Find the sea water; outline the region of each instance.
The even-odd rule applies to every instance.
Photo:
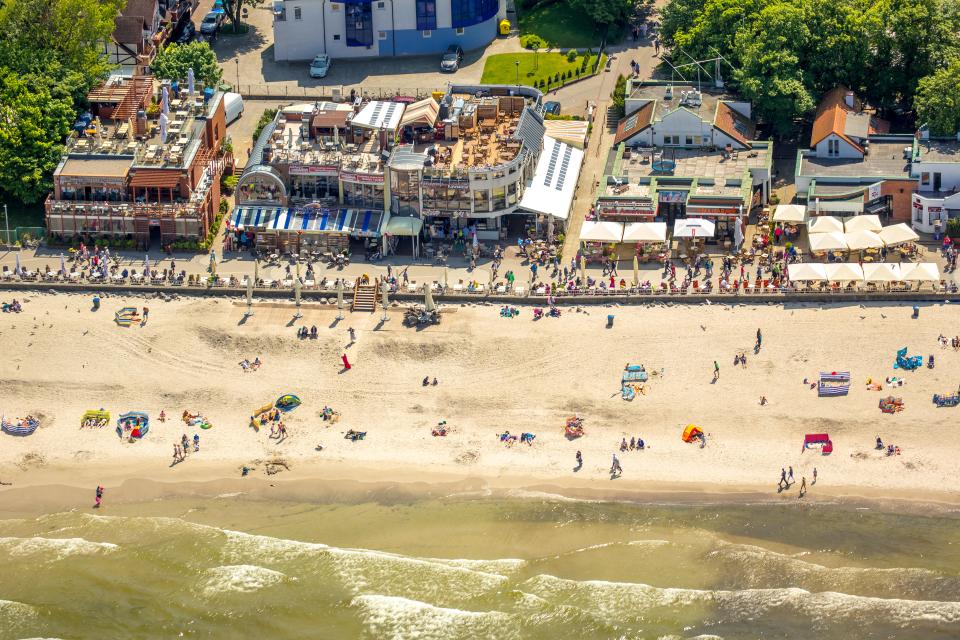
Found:
[[[701,638],[960,638],[960,531],[956,518],[902,515],[831,505],[678,506],[565,500],[558,497],[458,496],[424,499],[369,495],[362,500],[316,503],[268,501],[230,494],[214,498],[177,499],[0,521],[0,638],[332,638],[410,639]]]

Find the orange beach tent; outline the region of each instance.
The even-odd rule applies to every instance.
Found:
[[[690,442],[694,439],[698,437],[702,437],[703,433],[701,429],[695,425],[689,423],[684,430],[682,436],[683,442]]]

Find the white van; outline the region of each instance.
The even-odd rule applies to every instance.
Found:
[[[244,108],[242,96],[238,93],[228,92],[223,95],[226,123],[228,125],[235,120],[241,117]]]

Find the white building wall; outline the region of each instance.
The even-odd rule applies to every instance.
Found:
[[[699,145],[709,144],[712,139],[713,124],[706,123],[697,115],[683,108],[679,108],[667,114],[659,121],[654,123],[652,127],[652,141],[655,146],[662,146],[666,136],[680,136],[679,143],[671,142],[670,144],[686,145],[686,136],[700,137]],[[694,140],[693,145],[699,144]]]
[[[733,138],[716,128],[712,128],[713,136],[713,144],[723,149],[728,143],[734,149],[741,150],[747,148],[741,142]]]
[[[831,158],[854,159],[859,159],[863,157],[863,153],[849,144],[848,142],[835,134],[831,134],[816,145],[816,153],[818,158]],[[828,148],[828,141],[835,140],[839,141],[839,155],[830,155]]]
[[[921,161],[911,163],[910,176],[921,180],[919,187],[919,191],[932,191],[934,182],[934,173],[941,173],[941,191],[949,191],[960,187],[960,163],[956,162],[927,162],[923,161],[921,156]],[[924,174],[928,174],[928,180],[925,184],[922,179]]]
[[[310,60],[318,54],[324,53],[322,0],[285,0],[283,4],[285,8],[285,20],[274,19],[274,61],[289,61]],[[295,10],[299,7],[301,14],[301,20],[295,20]]]

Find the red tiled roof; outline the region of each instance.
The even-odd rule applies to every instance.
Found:
[[[859,151],[863,151],[863,147],[852,139],[846,133],[847,117],[849,113],[862,113],[863,105],[855,95],[852,109],[846,103],[845,98],[849,90],[844,86],[840,85],[825,94],[818,107],[812,130],[810,146],[813,147],[830,135],[835,134]],[[885,133],[889,132],[890,123],[873,115],[869,119],[868,134]]]
[[[756,131],[755,125],[751,120],[735,110],[727,103],[723,101],[718,101],[713,125],[719,130],[749,148],[751,148],[750,141],[754,138]]]
[[[619,121],[617,128],[614,144],[618,144],[650,126],[655,110],[655,101],[651,100],[645,104],[637,111]]]

